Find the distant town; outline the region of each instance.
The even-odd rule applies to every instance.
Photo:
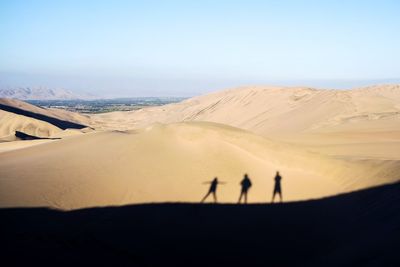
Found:
[[[139,97],[135,98],[127,98],[109,99],[87,100],[27,100],[25,101],[34,105],[46,108],[54,108],[63,109],[69,111],[83,113],[101,113],[117,111],[128,111],[137,110],[145,107],[166,105],[167,104],[179,102],[187,98],[177,97]]]

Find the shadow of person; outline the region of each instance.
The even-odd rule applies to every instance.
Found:
[[[216,192],[218,184],[225,184],[225,182],[219,182],[217,177],[216,177],[211,181],[202,183],[205,184],[210,184],[210,186],[209,190],[206,195],[205,195],[201,201],[202,204],[207,198],[210,194],[212,194],[214,199],[214,203],[217,203],[217,197]]]
[[[279,194],[280,198],[280,202],[282,202],[282,191],[281,182],[282,178],[279,173],[279,171],[277,171],[274,179],[275,181],[274,189],[273,191],[272,202],[273,204],[276,194]]]
[[[243,196],[244,202],[245,203],[247,203],[247,197],[248,191],[252,185],[251,181],[246,173],[245,175],[244,173],[244,177],[240,184],[241,186],[241,192],[239,198],[238,203],[242,203],[241,202]]]

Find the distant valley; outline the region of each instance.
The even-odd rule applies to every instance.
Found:
[[[86,113],[92,114],[97,113],[103,113],[117,111],[128,111],[137,110],[145,107],[160,106],[168,104],[175,103],[179,102],[185,99],[181,97],[137,97],[133,98],[126,98],[106,99],[84,100],[80,99],[72,100],[27,100],[28,103],[45,108],[54,108],[61,109],[73,112]]]

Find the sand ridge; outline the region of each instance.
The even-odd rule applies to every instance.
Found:
[[[55,131],[48,134],[62,139],[27,143],[9,142],[7,147],[0,145],[0,186],[0,207],[30,206],[47,206],[65,209],[147,202],[180,201],[196,202],[202,198],[209,188],[201,183],[216,177],[228,183],[218,188],[219,201],[235,203],[240,193],[239,182],[247,172],[254,183],[250,193],[250,202],[265,202],[270,200],[273,186],[273,177],[278,169],[282,174],[284,199],[287,201],[322,197],[390,182],[397,181],[400,168],[400,126],[398,112],[400,105],[400,87],[387,85],[353,90],[320,90],[309,88],[259,87],[246,87],[218,92],[189,99],[179,103],[127,112],[116,112],[90,116],[88,123],[96,130],[87,133],[77,130]],[[22,115],[8,114],[10,123],[21,123]],[[38,129],[52,129],[47,125],[41,125]],[[24,144],[35,144],[32,148]],[[81,115],[70,115],[77,118]]]
[[[0,142],[6,142],[18,140],[15,136],[16,130],[26,134],[42,138],[56,137],[68,135],[72,134],[75,131],[70,131],[66,128],[73,127],[83,128],[79,125],[88,126],[91,124],[89,117],[81,114],[55,109],[47,109],[35,106],[25,102],[13,99],[0,98]],[[91,129],[90,128],[79,131],[84,132]]]

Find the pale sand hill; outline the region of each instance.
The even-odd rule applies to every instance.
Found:
[[[377,86],[362,89],[342,91],[304,88],[256,87],[233,89],[193,98],[180,103],[128,112],[117,112],[91,116],[87,121],[98,130],[107,130],[102,132],[74,135],[75,131],[53,132],[51,136],[62,136],[63,140],[40,143],[33,147],[22,148],[26,143],[0,149],[7,152],[0,153],[0,206],[49,206],[70,209],[92,206],[164,201],[198,201],[206,192],[208,188],[200,183],[216,176],[229,183],[219,188],[220,201],[235,202],[239,193],[239,183],[244,173],[248,172],[254,183],[250,197],[251,202],[270,200],[274,173],[278,168],[283,174],[284,196],[286,200],[314,198],[399,180],[400,167],[400,86]],[[226,125],[243,128],[254,133],[230,127]],[[19,117],[8,120],[18,122]],[[218,125],[209,122],[224,123]]]
[[[239,183],[244,173],[248,173],[254,185],[250,193],[250,202],[261,202],[270,201],[275,171],[280,170],[283,176],[283,189],[285,200],[305,199],[320,197],[384,182],[391,181],[400,169],[399,163],[395,161],[382,164],[362,164],[330,159],[313,153],[305,152],[289,145],[281,144],[240,129],[217,124],[201,122],[192,122],[167,125],[155,125],[146,129],[125,132],[115,131],[91,133],[23,149],[0,153],[0,206],[48,206],[67,209],[106,205],[118,205],[131,203],[169,201],[199,201],[209,188],[201,183],[217,176],[228,184],[219,186],[219,200],[223,202],[236,202],[239,194]]]
[[[81,135],[85,133],[83,130],[69,129],[61,131],[60,129],[56,129],[58,130],[50,135],[52,139],[25,140],[17,140],[16,135],[11,135],[5,138],[0,138],[0,153],[3,152],[15,150],[46,143],[51,142],[56,142],[59,138],[66,139],[76,135]],[[20,122],[21,118],[20,116],[14,120]],[[49,127],[45,123],[44,127]],[[37,122],[33,122],[38,126]],[[27,131],[27,127],[23,129]]]
[[[86,130],[63,130],[56,126],[48,122],[22,115],[0,109],[0,142],[16,141],[15,131],[20,131],[30,135],[44,138],[53,137],[62,137],[80,133]],[[81,114],[55,109],[46,109],[35,106],[25,102],[13,99],[0,98],[0,104],[20,109],[26,111],[66,121],[87,125],[91,124],[89,117]],[[10,144],[5,145],[0,143],[0,151],[12,149]],[[18,144],[16,148],[20,147]]]
[[[184,121],[212,121],[250,130],[259,134],[284,133],[320,131],[333,127],[363,123],[369,123],[377,129],[381,124],[385,127],[391,122],[400,120],[400,84],[391,86],[381,86],[350,90],[320,90],[308,88],[264,87],[246,87],[222,91],[192,98],[182,102],[158,107],[152,107],[130,112],[116,112],[91,116],[98,121],[99,127],[117,128],[119,122],[124,121],[126,125],[119,125],[124,129],[128,127],[142,127],[156,122],[165,123]],[[392,124],[392,129],[400,130],[400,126]]]
[[[245,129],[271,138],[305,146],[309,149],[325,154],[344,157],[400,159],[400,85],[382,85],[350,90],[320,90],[308,88],[264,87],[246,87],[227,90],[192,98],[183,102],[159,107],[152,107],[130,112],[119,112],[96,115],[92,117],[97,128],[102,129],[119,129],[124,130],[144,127],[153,123],[167,123],[185,121],[208,121],[221,123]],[[359,154],[358,147],[362,150]],[[352,145],[351,149],[346,147]]]
[[[56,118],[62,120],[73,122],[85,125],[91,125],[90,117],[86,115],[59,109],[52,108],[48,109],[39,107],[19,100],[6,98],[0,98],[0,104],[18,108],[24,110],[43,115],[50,117]]]
[[[16,143],[17,139],[15,136],[15,131],[20,131],[25,133],[31,135],[43,138],[62,138],[73,135],[80,134],[91,130],[87,128],[79,130],[75,129],[69,129],[63,130],[47,122],[1,110],[0,111],[0,151],[12,150],[14,143],[16,149],[22,147]],[[37,142],[26,141],[23,146],[28,146]]]
[[[21,131],[27,134],[40,137],[49,137],[61,132],[61,129],[49,123],[43,121],[20,115],[0,110],[0,142],[8,141],[12,141],[16,140],[15,135],[15,131]]]
[[[40,139],[38,140],[33,140],[25,141],[17,140],[5,142],[0,142],[0,153],[8,151],[12,151],[14,150],[21,149],[32,146],[43,144],[44,143],[53,142],[56,140]]]

